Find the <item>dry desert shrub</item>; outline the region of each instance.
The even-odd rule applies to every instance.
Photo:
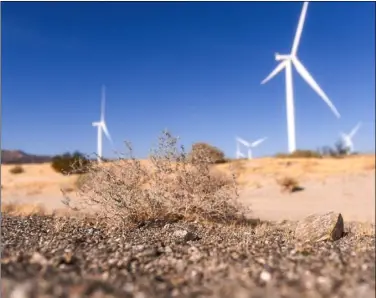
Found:
[[[18,165],[13,167],[8,171],[12,174],[20,174],[25,172],[24,168],[21,166]]]
[[[196,143],[192,145],[192,148],[190,153],[189,154],[189,159],[194,163],[195,159],[205,157],[207,163],[216,164],[228,162],[227,161],[225,157],[225,154],[218,148],[203,142],[199,142],[201,143]]]
[[[302,190],[302,187],[300,187],[298,180],[292,177],[284,177],[280,179],[277,179],[277,182],[281,187],[282,192],[288,192],[290,193]]]
[[[6,203],[2,203],[1,206],[1,212],[7,214],[17,216],[24,216],[36,214],[40,215],[44,215],[46,214],[46,210],[41,205],[33,204],[26,204]]]
[[[237,201],[238,195],[235,177],[229,176],[215,172],[211,165],[212,159],[205,154],[206,150],[196,151],[194,159],[190,161],[182,146],[178,146],[177,138],[173,137],[169,132],[165,131],[159,139],[157,148],[153,149],[147,161],[140,161],[134,157],[131,144],[127,143],[127,155],[113,162],[101,163],[91,162],[79,183],[78,195],[84,206],[75,207],[77,209],[84,208],[89,205],[99,207],[97,210],[104,216],[116,222],[125,224],[159,220],[163,221],[180,220],[197,220],[221,222],[238,222],[244,220],[243,208]],[[66,204],[70,205],[72,201],[67,197]]]
[[[13,202],[6,203],[2,202],[1,207],[1,213],[6,214],[12,216],[28,216],[33,215],[46,216],[51,215],[56,217],[65,217],[69,216],[71,218],[75,217],[86,218],[90,218],[91,214],[87,214],[76,212],[74,213],[70,210],[66,208],[65,209],[61,208],[52,210],[46,209],[42,204]]]
[[[247,168],[246,165],[248,161],[248,159],[235,159],[237,160],[233,160],[230,165],[237,175],[239,175],[245,172]]]
[[[321,158],[322,156],[319,152],[311,150],[297,150],[292,153],[278,153],[274,156],[277,158]]]

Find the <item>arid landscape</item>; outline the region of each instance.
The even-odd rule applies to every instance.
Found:
[[[214,2],[202,1],[109,1],[89,2],[75,1],[54,3],[2,1],[1,6],[2,66],[1,176],[1,298],[340,298],[376,298],[375,217],[375,50],[375,3],[350,1],[346,3],[271,1]],[[157,130],[165,128],[156,140]]]
[[[313,212],[319,212],[333,210],[340,212],[349,220],[362,221],[375,221],[375,155],[362,155],[339,159],[298,159],[266,158],[251,160],[236,160],[230,163],[213,166],[218,170],[225,173],[234,173],[237,177],[240,193],[240,200],[251,207],[255,216],[270,220],[298,220]],[[2,205],[20,203],[20,209],[32,209],[38,206],[45,208],[47,212],[65,208],[61,201],[63,197],[61,190],[66,190],[74,197],[78,175],[65,176],[54,171],[49,163],[29,164],[23,165],[24,172],[20,174],[12,174],[11,170],[15,165],[2,165]],[[285,193],[281,191],[280,180],[290,178],[296,180],[303,189],[293,193]]]
[[[239,224],[230,219],[226,223],[208,219],[184,217],[169,220],[170,217],[153,215],[155,220],[137,220],[130,224],[119,226],[106,219],[72,211],[62,203],[62,190],[77,200],[78,175],[65,176],[54,171],[49,163],[22,165],[23,173],[12,174],[13,165],[2,165],[2,297],[230,297],[375,297],[375,155],[361,155],[336,159],[326,158],[317,159],[273,158],[242,160],[211,166],[211,171],[228,175],[234,173],[239,187],[239,202],[248,208],[246,214],[248,221]],[[341,239],[334,241],[327,238],[316,241],[297,239],[297,225],[312,213],[324,214],[330,211],[343,216],[344,224]],[[136,205],[136,216],[140,216],[140,205]],[[151,218],[150,209],[145,216]],[[105,197],[108,189],[102,188]],[[102,187],[94,180],[95,187]],[[144,166],[149,161],[140,161]],[[101,180],[103,184],[111,180]]]

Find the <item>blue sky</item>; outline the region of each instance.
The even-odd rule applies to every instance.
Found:
[[[224,150],[228,156],[235,156],[235,134],[251,141],[264,136],[270,138],[253,152],[256,157],[287,151],[284,74],[280,74],[266,85],[260,85],[261,80],[275,67],[274,52],[289,53],[302,6],[300,2],[184,2],[166,3],[136,2],[2,2],[2,149],[17,149],[39,154],[54,154],[76,150],[90,154],[96,151],[96,130],[90,123],[99,120],[101,84],[105,84],[107,89],[106,115],[108,128],[114,140],[114,149],[123,151],[123,140],[131,140],[139,157],[145,157],[161,130],[167,128],[188,146],[197,141],[205,141]],[[375,4],[371,2],[312,2],[309,6],[298,54],[303,63],[337,107],[342,116],[338,121],[316,93],[294,72],[297,148],[314,148],[335,143],[341,130],[348,131],[360,120],[365,123],[354,139],[356,150],[375,151]],[[113,156],[113,147],[104,139],[104,156]]]

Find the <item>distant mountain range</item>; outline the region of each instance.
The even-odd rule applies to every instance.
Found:
[[[19,150],[1,150],[1,164],[21,164],[40,163],[51,162],[52,158],[52,156],[48,156],[29,154]]]

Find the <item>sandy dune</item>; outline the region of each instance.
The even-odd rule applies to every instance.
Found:
[[[314,212],[338,211],[343,213],[345,220],[364,221],[370,221],[375,222],[375,155],[368,155],[337,159],[281,159],[271,158],[257,159],[250,161],[236,161],[229,164],[217,165],[218,170],[227,172],[230,168],[237,174],[239,183],[241,187],[240,198],[243,203],[251,206],[254,216],[264,219],[277,220],[299,219]],[[26,204],[40,204],[50,210],[64,208],[61,202],[63,198],[60,188],[73,188],[77,177],[73,176],[64,176],[53,171],[50,164],[41,164],[37,165],[23,165],[25,172],[20,174],[11,174],[10,169],[14,166],[2,165],[2,203],[16,202]],[[282,193],[276,180],[284,177],[294,177],[305,190],[293,193]]]

